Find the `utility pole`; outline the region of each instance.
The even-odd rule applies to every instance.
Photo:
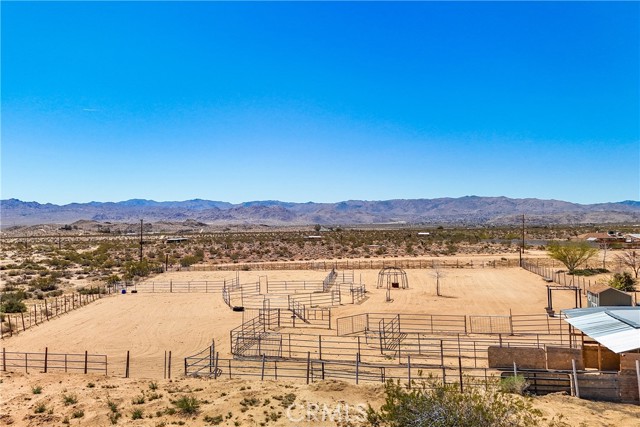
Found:
[[[141,223],[140,228],[140,262],[142,262],[143,258],[143,221],[141,218],[140,223]]]
[[[521,268],[523,264],[522,260],[525,248],[525,216],[523,213],[522,218],[522,238],[520,254],[520,266]]]

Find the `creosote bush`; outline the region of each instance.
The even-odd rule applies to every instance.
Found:
[[[485,388],[466,385],[461,392],[459,384],[444,384],[432,377],[420,383],[414,382],[411,390],[396,382],[389,381],[385,386],[385,402],[377,412],[370,406],[367,412],[367,420],[370,425],[378,427],[410,427],[414,426],[445,427],[471,426],[475,427],[532,426],[551,425],[559,427],[568,425],[556,419],[547,422],[540,411],[534,408],[528,398],[502,392],[495,381],[491,383]]]

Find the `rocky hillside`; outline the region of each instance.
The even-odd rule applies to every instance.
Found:
[[[520,216],[525,214],[529,223],[552,224],[621,223],[640,223],[640,202],[634,201],[586,205],[556,200],[524,199],[515,199],[504,197],[489,197],[467,196],[458,198],[418,199],[402,199],[382,201],[349,200],[336,203],[291,203],[276,201],[256,201],[237,204],[196,199],[176,202],[160,202],[138,199],[119,202],[105,202],[75,203],[64,205],[45,204],[10,199],[0,201],[0,218],[2,227],[42,224],[68,224],[80,220],[86,220],[133,223],[143,219],[150,222],[192,220],[207,224],[247,224],[284,225],[325,224],[375,224],[400,222],[438,224],[488,224],[503,225],[517,223]]]

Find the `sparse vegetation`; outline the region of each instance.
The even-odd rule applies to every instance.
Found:
[[[197,414],[199,410],[200,404],[199,400],[193,396],[188,396],[186,395],[181,397],[177,400],[173,402],[175,406],[179,409],[182,414],[187,415],[193,415]]]
[[[408,426],[472,426],[476,427],[527,426],[540,426],[546,424],[541,412],[533,407],[530,400],[514,395],[504,393],[494,388],[486,391],[475,387],[465,387],[463,392],[457,384],[443,384],[434,379],[428,379],[409,390],[397,383],[390,381],[385,385],[385,402],[378,411],[370,407],[367,414],[367,421],[373,426],[403,427]],[[552,420],[554,426],[567,425],[556,420]]]
[[[614,288],[620,290],[624,292],[631,292],[635,291],[636,279],[630,275],[627,271],[622,273],[615,273],[609,281],[609,285]]]
[[[595,255],[598,251],[597,249],[590,246],[587,242],[567,243],[562,244],[554,241],[547,246],[547,250],[549,257],[558,261],[565,265],[569,271],[569,273],[573,273],[576,268],[586,262]]]

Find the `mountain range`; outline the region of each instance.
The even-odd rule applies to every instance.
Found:
[[[143,218],[146,222],[192,220],[208,224],[248,224],[281,225],[336,224],[344,225],[396,223],[455,224],[478,224],[497,225],[516,224],[524,213],[529,223],[548,224],[627,223],[640,223],[640,201],[633,201],[593,204],[579,204],[557,200],[546,200],[531,198],[518,199],[503,197],[466,196],[457,198],[415,199],[401,199],[381,201],[352,200],[333,203],[298,203],[275,201],[254,201],[237,204],[199,199],[160,202],[142,199],[135,199],[119,202],[95,202],[58,205],[48,203],[26,202],[16,199],[0,200],[0,226],[5,227],[44,224],[67,224],[80,220],[89,220],[109,222],[136,222]]]

